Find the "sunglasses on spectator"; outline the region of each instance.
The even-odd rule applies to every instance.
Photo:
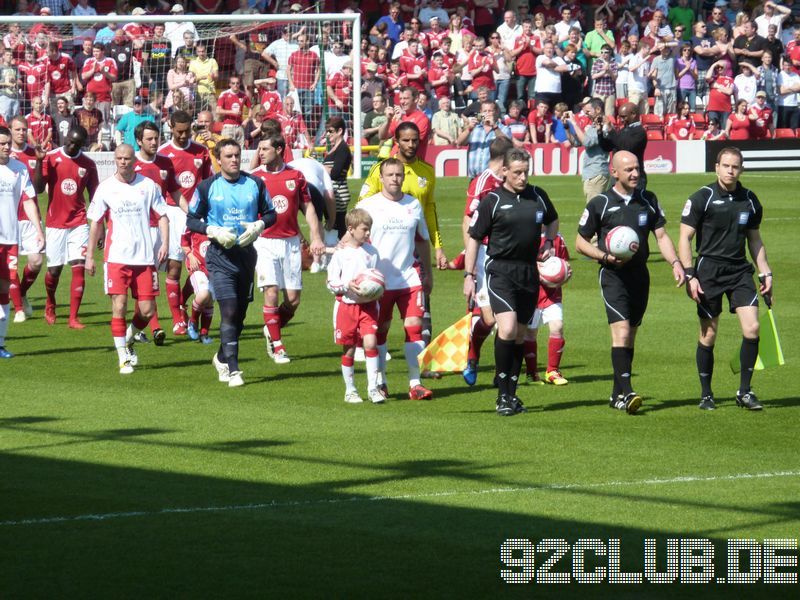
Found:
[[[499,35],[492,35],[491,34],[490,39],[499,39]]]

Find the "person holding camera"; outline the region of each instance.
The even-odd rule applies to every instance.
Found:
[[[467,128],[460,133],[456,141],[457,146],[467,143],[468,147],[467,162],[467,176],[476,177],[488,167],[489,161],[489,147],[492,141],[498,137],[505,137],[512,140],[511,129],[499,122],[497,105],[492,100],[486,100],[481,105],[481,112],[476,116],[467,117]]]

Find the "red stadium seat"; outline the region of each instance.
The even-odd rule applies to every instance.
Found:
[[[648,140],[664,140],[664,133],[662,129],[647,129],[646,131]]]
[[[647,114],[640,117],[641,123],[645,130],[663,130],[664,122],[661,116],[653,114]]]
[[[628,102],[629,102],[628,98],[617,98],[615,104],[616,112],[619,112],[620,107]]]
[[[779,128],[775,130],[775,139],[780,139],[795,138],[795,131],[790,128]]]
[[[692,135],[692,139],[695,140],[701,140],[705,132],[705,130],[701,131],[696,129],[693,133]]]

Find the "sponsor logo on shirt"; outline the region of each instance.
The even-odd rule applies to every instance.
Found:
[[[683,208],[682,213],[681,213],[683,217],[689,216],[691,209],[691,200],[687,200]]]
[[[71,178],[67,178],[62,181],[61,186],[61,190],[63,194],[68,195],[74,195],[77,193],[78,187],[77,183]]]
[[[281,214],[287,211],[289,205],[289,201],[285,196],[281,195],[277,195],[272,198],[273,203],[276,213]]]
[[[182,171],[178,176],[178,181],[182,188],[187,189],[191,187],[195,184],[196,179],[194,174],[190,171]]]
[[[745,225],[748,223],[749,217],[749,212],[741,212],[739,215],[739,224],[741,225]]]
[[[638,215],[638,220],[639,226],[646,226],[647,222],[647,212],[643,212]]]
[[[580,226],[585,226],[588,221],[589,215],[588,209],[584,209],[584,210],[581,216],[579,223]]]
[[[540,210],[536,212],[536,222],[538,223],[542,223],[544,214],[544,212]]]

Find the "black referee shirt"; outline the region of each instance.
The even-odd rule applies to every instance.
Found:
[[[644,190],[636,189],[628,202],[615,189],[611,188],[608,192],[596,196],[589,201],[580,219],[578,231],[586,240],[597,234],[598,248],[606,253],[606,235],[612,229],[618,226],[629,226],[637,232],[639,239],[639,248],[630,260],[616,269],[625,269],[643,266],[646,262],[649,255],[649,233],[666,225],[666,219],[654,193]]]
[[[501,187],[485,195],[474,214],[469,231],[470,236],[479,241],[488,236],[487,255],[494,259],[522,262],[535,265],[540,247],[542,227],[551,223],[558,219],[558,215],[547,194],[543,189],[528,184],[522,193],[518,194]]]
[[[732,193],[720,187],[717,181],[694,193],[686,202],[682,211],[681,222],[696,229],[696,246],[698,255],[730,262],[746,262],[746,250],[747,230],[759,229],[762,219],[762,207],[755,194],[737,182],[737,187]]]

